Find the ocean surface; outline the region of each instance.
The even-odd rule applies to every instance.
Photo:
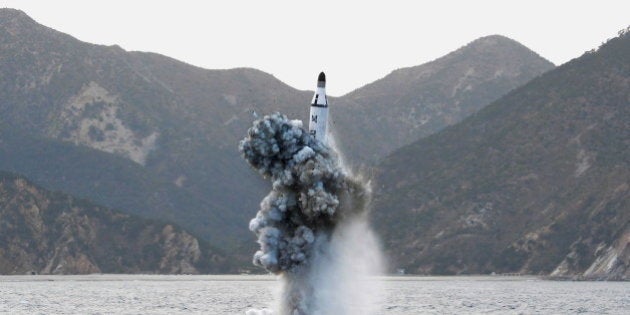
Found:
[[[87,276],[0,276],[0,313],[15,314],[244,314],[248,309],[274,306],[274,295],[279,291],[279,284],[273,276],[179,276],[157,275],[91,275]],[[630,314],[630,282],[558,282],[525,277],[498,277],[385,277],[374,279],[383,287],[384,301],[377,314],[389,315],[416,314],[477,314],[481,313],[518,314]]]

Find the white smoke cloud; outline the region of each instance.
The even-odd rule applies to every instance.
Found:
[[[370,314],[377,297],[378,286],[367,276],[380,274],[381,260],[376,240],[366,223],[365,216],[370,196],[369,184],[351,175],[342,165],[336,152],[313,137],[302,128],[302,123],[277,113],[255,121],[239,148],[247,162],[272,183],[272,190],[261,202],[261,207],[248,227],[257,235],[260,248],[254,255],[253,263],[279,275],[284,283],[278,313],[295,315],[306,314]],[[247,314],[266,314],[267,310],[250,310]]]

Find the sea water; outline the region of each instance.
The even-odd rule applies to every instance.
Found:
[[[244,314],[248,309],[272,308],[279,284],[273,276],[208,276],[130,275],[88,275],[84,276],[0,276],[0,313],[15,314]],[[370,279],[365,281],[380,281],[383,288],[384,300],[377,314],[387,315],[420,314],[477,314],[481,313],[516,314],[630,314],[630,282],[575,282],[547,281],[536,278],[522,277],[401,277],[393,276]]]

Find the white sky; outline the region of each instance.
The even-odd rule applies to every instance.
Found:
[[[297,89],[314,90],[317,74],[323,69],[327,74],[327,90],[331,95],[339,96],[384,76],[395,69],[425,63],[441,56],[481,36],[499,34],[515,39],[556,64],[561,64],[597,46],[630,24],[630,0],[573,1],[547,0],[510,1],[506,0],[442,1],[365,1],[321,0],[317,1],[279,0],[179,1],[117,0],[100,1],[62,0],[0,0],[0,6],[21,9],[40,23],[88,42],[108,45],[117,44],[128,50],[157,52],[204,68],[215,69],[250,67],[268,72]]]

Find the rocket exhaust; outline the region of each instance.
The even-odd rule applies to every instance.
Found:
[[[325,90],[325,75],[322,71],[318,78],[317,88],[310,107],[309,126],[308,131],[304,130],[302,121],[289,119],[280,113],[275,113],[256,120],[239,146],[244,159],[265,178],[272,182],[272,190],[261,202],[259,211],[249,224],[250,230],[256,234],[260,248],[254,255],[252,263],[280,276],[283,285],[282,296],[276,314],[283,315],[344,314],[349,315],[373,313],[373,305],[380,295],[378,286],[372,281],[366,288],[365,276],[380,273],[381,259],[376,239],[370,230],[366,218],[371,195],[368,181],[352,175],[343,165],[334,147],[326,144],[327,138],[328,105]],[[249,310],[247,314],[269,314],[265,311]]]

